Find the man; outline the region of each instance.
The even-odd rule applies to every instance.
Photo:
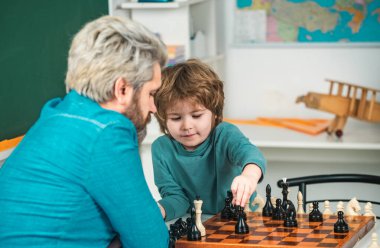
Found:
[[[106,247],[117,234],[123,247],[168,247],[168,232],[157,205],[151,194],[145,181],[138,151],[138,133],[143,134],[151,113],[155,113],[154,96],[161,84],[161,68],[165,63],[167,58],[165,46],[156,36],[141,25],[121,18],[105,16],[87,24],[73,39],[69,53],[66,81],[68,92],[64,99],[53,99],[44,106],[40,117],[5,163],[0,170],[0,247]]]

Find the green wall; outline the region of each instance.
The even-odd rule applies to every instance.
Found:
[[[5,0],[0,2],[0,140],[13,138],[23,134],[31,127],[38,117],[42,106],[48,99],[65,96],[64,80],[67,67],[67,55],[72,37],[87,22],[100,16],[108,14],[108,0]]]

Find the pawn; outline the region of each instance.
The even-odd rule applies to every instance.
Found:
[[[308,207],[309,205],[308,213],[310,214],[312,212],[313,208],[313,203],[309,203]]]
[[[191,217],[189,222],[188,220],[188,225],[190,221],[190,226],[188,226],[187,236],[187,240],[190,241],[194,241],[201,240],[201,234],[195,223],[195,210],[193,207],[191,210]]]
[[[319,211],[318,207],[318,203],[319,202],[315,201],[313,203],[313,209],[311,213],[309,215],[309,222],[323,222],[323,216],[321,212]]]
[[[344,211],[344,205],[343,201],[339,201],[337,204],[336,210],[337,209],[336,213],[337,215],[339,211],[345,212]]]
[[[367,247],[370,248],[380,248],[380,246],[377,241],[378,241],[378,237],[377,233],[373,232],[371,236],[372,243],[371,241],[371,244]]]
[[[339,211],[338,214],[338,219],[336,223],[334,225],[334,232],[339,233],[345,233],[349,231],[349,229],[348,224],[345,222],[344,217],[344,213],[341,211]]]
[[[283,207],[282,209],[281,199],[276,199],[276,206],[274,210],[273,211],[272,219],[275,220],[283,220],[285,216],[285,213]]]
[[[235,233],[238,234],[245,234],[249,233],[249,227],[244,219],[244,214],[243,207],[239,206],[238,206],[236,210],[237,212],[237,222],[235,226]]]
[[[273,206],[271,200],[271,188],[269,184],[267,184],[266,189],[266,202],[262,210],[262,215],[265,216],[272,216],[274,207]]]
[[[330,209],[330,203],[327,199],[325,202],[324,200],[324,210],[323,214],[326,215],[331,215],[332,213],[332,211]]]
[[[373,216],[375,221],[376,221],[376,216],[372,210],[372,204],[371,202],[367,202],[365,206],[364,205],[364,210],[366,212],[362,215],[367,216]]]
[[[277,205],[276,204],[276,202],[277,198],[273,196],[272,197],[271,195],[270,200],[273,206]]]

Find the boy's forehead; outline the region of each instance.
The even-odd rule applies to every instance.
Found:
[[[168,107],[167,113],[176,112],[186,109],[191,109],[192,111],[196,110],[200,110],[205,108],[203,105],[194,99],[190,98],[185,98],[187,99],[181,99],[174,101],[169,104],[169,109]]]

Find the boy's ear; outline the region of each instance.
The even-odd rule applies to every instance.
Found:
[[[117,80],[114,87],[114,93],[117,103],[121,106],[122,106],[126,107],[131,105],[133,97],[134,90],[133,87],[123,78],[121,77],[117,79]]]

